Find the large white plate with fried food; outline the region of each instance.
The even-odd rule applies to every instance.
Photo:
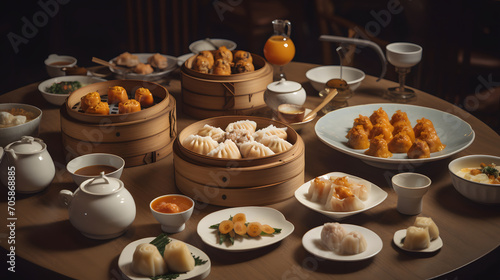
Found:
[[[127,245],[122,251],[119,257],[118,261],[118,265],[125,279],[140,280],[150,280],[151,278],[146,276],[140,275],[136,273],[132,270],[132,260],[136,247],[140,244],[145,243],[149,243],[155,239],[155,237],[147,237],[132,242]],[[186,273],[180,273],[176,279],[203,279],[207,277],[210,273],[211,269],[211,262],[209,257],[201,250],[191,245],[186,243],[187,246],[192,255],[206,261],[204,264],[195,266],[194,269]],[[171,242],[176,239],[170,238]]]
[[[330,112],[317,121],[315,128],[316,134],[321,141],[330,147],[345,154],[358,158],[370,165],[381,168],[388,169],[396,169],[408,167],[417,167],[425,163],[446,158],[467,148],[473,141],[475,137],[475,133],[469,124],[460,118],[452,114],[431,108],[404,104],[383,104],[377,103],[373,104],[361,105],[343,108]],[[430,158],[418,159],[411,159],[407,157],[406,153],[394,153],[392,157],[388,158],[382,158],[366,155],[364,154],[365,150],[360,150],[354,149],[348,146],[348,140],[345,136],[352,127],[354,121],[359,115],[370,116],[373,112],[381,107],[388,114],[389,118],[398,110],[406,112],[413,128],[418,119],[425,118],[431,120],[442,143],[446,145],[445,149],[439,152],[431,153]],[[463,115],[464,118],[469,115]]]
[[[366,228],[360,226],[348,224],[341,224],[347,232],[355,231],[363,235],[367,243],[367,247],[365,251],[354,255],[343,255],[335,253],[324,246],[321,240],[321,232],[324,226],[319,226],[310,230],[303,236],[302,241],[303,246],[309,253],[327,260],[340,261],[358,261],[370,258],[378,254],[383,247],[383,241],[376,233]]]
[[[278,242],[284,239],[294,231],[294,226],[291,222],[287,221],[284,215],[276,209],[265,207],[249,206],[251,207],[241,207],[229,208],[208,214],[198,223],[197,232],[201,239],[208,245],[222,250],[238,252],[252,250],[264,247]],[[211,229],[210,226],[217,224],[239,213],[245,213],[247,222],[259,222],[263,225],[266,224],[272,227],[281,229],[281,233],[275,233],[271,235],[265,235],[257,237],[244,237],[236,236],[233,244],[227,241],[219,245],[217,229]]]
[[[145,75],[143,74],[134,73],[133,68],[129,68],[130,72],[123,72],[114,68],[110,67],[108,68],[121,79],[128,79],[143,80],[152,81],[161,79],[167,76],[170,72],[174,70],[178,67],[177,62],[177,58],[172,56],[161,54],[162,56],[167,58],[167,67],[163,69],[158,69],[153,67],[154,72]],[[133,53],[133,55],[137,55],[141,63],[147,64],[149,57],[153,56],[156,53]],[[112,63],[116,65],[116,61],[117,57],[115,57],[108,62]],[[119,67],[128,68],[125,66],[121,66]]]
[[[343,212],[339,212],[327,210],[326,206],[322,203],[310,200],[308,193],[311,183],[314,179],[305,183],[295,191],[295,196],[298,201],[305,206],[311,209],[328,217],[338,221],[350,216],[363,212],[376,206],[383,202],[386,198],[388,194],[378,186],[370,182],[371,186],[370,193],[367,200],[362,203],[366,206],[362,209],[354,211]],[[331,172],[317,177],[321,177],[327,179],[332,176],[337,177],[342,177],[347,176],[354,179],[366,181],[367,180],[348,174],[340,172]]]

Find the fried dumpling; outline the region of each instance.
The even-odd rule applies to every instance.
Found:
[[[316,177],[316,178],[312,180],[311,184],[308,190],[308,197],[311,201],[316,202],[318,202],[322,204],[325,204],[331,194],[332,182],[328,179],[320,177]]]
[[[417,227],[415,226],[411,226],[407,228],[406,232],[406,236],[403,243],[403,247],[409,250],[419,250],[428,248],[430,244],[430,237],[428,228]]]
[[[142,87],[139,87],[135,92],[135,99],[140,103],[142,107],[148,107],[153,105],[154,103],[154,98],[150,90],[146,88]]]
[[[428,144],[430,152],[432,153],[434,152],[438,152],[442,150],[446,147],[445,145],[441,143],[440,139],[435,131],[422,131],[419,136],[418,138],[424,141]]]
[[[407,152],[407,154],[408,158],[413,159],[430,158],[430,150],[428,145],[425,141],[420,139],[416,139],[414,143],[412,145]]]
[[[209,64],[208,65],[210,70],[213,67],[214,63],[214,57],[211,51],[204,50],[206,51],[201,51],[198,55],[198,56],[202,56],[207,58]]]
[[[168,273],[167,265],[163,257],[160,253],[155,245],[147,243],[142,243],[137,246],[133,254],[132,259],[132,269],[134,272],[147,277],[152,277]]]
[[[388,144],[383,135],[379,135],[370,140],[370,144],[369,149],[365,151],[365,154],[368,155],[377,157],[386,158],[392,157],[392,153],[390,152],[388,148]]]
[[[165,246],[165,249],[163,257],[166,263],[169,270],[175,272],[181,273],[191,271],[195,266],[195,261],[189,249],[185,243],[181,241],[177,240],[173,240]]]
[[[367,242],[365,238],[361,233],[354,231],[347,233],[342,240],[340,245],[340,249],[341,249],[339,253],[343,255],[352,255],[361,253],[365,251],[367,247]]]
[[[137,100],[133,99],[130,99],[124,102],[120,102],[118,105],[120,114],[131,113],[141,111],[141,106],[139,102]]]
[[[151,66],[150,64],[138,63],[133,70],[136,73],[141,75],[145,75],[150,74],[154,72],[154,70]]]
[[[250,63],[254,62],[253,61],[253,59],[251,53],[241,50],[239,50],[234,53],[234,62],[237,62],[242,60],[247,61]]]
[[[209,136],[191,135],[189,135],[189,136],[185,138],[182,144],[185,148],[197,153],[204,155],[208,155],[207,154],[218,146],[218,142],[214,140]]]
[[[251,141],[255,140],[254,139],[251,132],[249,130],[243,129],[235,129],[225,133],[225,138],[231,140],[237,144],[238,146],[244,143]]]
[[[233,55],[231,51],[224,46],[220,46],[215,52],[214,55],[214,59],[216,62],[219,58],[220,59],[227,61],[229,63],[233,62]]]
[[[340,252],[341,243],[344,238],[348,233],[337,221],[332,223],[324,223],[321,233],[321,240],[322,244],[330,250],[336,252]]]
[[[397,122],[393,125],[394,129],[392,133],[395,135],[401,132],[403,132],[407,134],[410,137],[412,144],[415,140],[415,134],[413,129],[410,124],[404,121],[401,121]]]
[[[275,154],[271,149],[260,143],[255,141],[250,141],[244,143],[240,145],[240,151],[243,158],[255,158],[269,156]]]
[[[383,137],[387,142],[391,141],[393,137],[392,133],[393,127],[389,124],[376,123],[373,127],[370,132],[369,139],[373,139],[375,137],[379,135],[383,135]]]
[[[429,217],[416,217],[416,219],[413,225],[417,227],[428,228],[431,241],[437,239],[439,236],[439,230],[437,226],[433,220]]]
[[[348,144],[351,148],[356,149],[366,149],[368,148],[370,144],[368,135],[366,131],[362,125],[357,125],[351,129],[347,134],[348,138]]]
[[[287,129],[286,127],[282,128],[279,128],[273,125],[269,125],[268,127],[264,128],[261,129],[255,132],[253,136],[255,140],[256,141],[260,141],[262,138],[275,135],[281,138],[286,140],[288,135],[286,131]]]
[[[280,153],[289,150],[292,146],[292,144],[276,135],[272,135],[274,136],[263,137],[265,138],[260,139],[260,143],[264,144],[266,146],[276,153]]]
[[[128,67],[134,67],[140,63],[139,59],[137,55],[133,55],[128,52],[124,52],[117,57],[116,62],[117,65],[120,65]]]
[[[232,140],[228,139],[223,142],[218,144],[218,146],[207,154],[207,156],[218,158],[233,159],[239,159],[241,158],[241,154],[238,147]]]
[[[128,95],[125,89],[126,88],[124,88],[120,86],[113,86],[108,88],[108,100],[107,100],[109,104],[117,104],[121,102],[124,102],[128,100]]]
[[[410,121],[407,115],[407,113],[400,110],[397,110],[392,116],[390,122],[393,125],[398,122],[402,121],[407,122],[411,126]]]
[[[212,71],[212,74],[217,75],[231,75],[231,63],[226,60],[221,59],[217,59],[214,64]]]
[[[369,118],[367,116],[359,115],[359,117],[354,120],[353,127],[360,125],[364,128],[365,132],[369,135],[370,132],[373,127],[373,125]]]
[[[197,135],[204,136],[209,136],[214,140],[220,143],[224,141],[225,139],[225,131],[218,127],[210,126],[212,125],[205,124],[204,127],[197,132]]]
[[[148,62],[151,66],[159,69],[163,69],[167,68],[168,64],[168,61],[166,57],[158,53],[156,53],[148,58]]]
[[[406,153],[412,145],[413,144],[411,139],[406,132],[400,132],[394,136],[392,140],[388,143],[388,148],[390,152],[395,153]]]
[[[227,125],[225,129],[226,132],[229,132],[236,129],[243,129],[247,130],[251,133],[253,134],[256,130],[257,126],[257,124],[255,121],[247,120],[242,120],[234,122],[233,122]]]
[[[110,110],[109,105],[107,102],[100,102],[96,105],[92,107],[86,109],[88,110],[85,110],[85,113],[92,114],[105,115],[109,115]]]
[[[80,102],[80,106],[81,110],[85,112],[87,109],[96,106],[100,101],[101,103],[101,97],[99,93],[97,92],[92,92],[90,93],[85,94],[87,95],[82,96]]]
[[[424,118],[417,120],[417,124],[415,125],[413,129],[414,129],[415,137],[418,138],[419,138],[421,133],[425,131],[435,131],[435,129],[432,122],[428,119]]]
[[[242,73],[251,72],[255,70],[253,63],[250,62],[245,60],[240,60],[235,63],[233,69],[234,69],[234,73]]]
[[[209,59],[207,57],[199,55],[197,55],[194,60],[191,68],[196,71],[202,73],[209,73],[212,67],[213,63],[210,63]]]
[[[387,113],[380,107],[380,108],[374,111],[370,117],[370,121],[374,124],[387,121],[389,124],[390,122],[390,121]]]

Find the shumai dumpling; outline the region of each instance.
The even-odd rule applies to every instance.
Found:
[[[214,149],[207,154],[207,156],[218,158],[233,159],[239,159],[241,158],[241,154],[238,147],[232,140],[228,139],[221,143]]]
[[[280,128],[277,127],[273,125],[269,125],[268,127],[264,128],[261,129],[255,132],[253,136],[255,140],[255,141],[259,141],[265,137],[267,137],[275,135],[285,140],[287,139],[288,135],[286,131],[287,129],[286,127]]]
[[[361,253],[365,251],[367,247],[367,242],[365,238],[361,233],[354,231],[352,231],[345,235],[340,245],[340,249],[341,249],[339,253],[343,255],[353,255]]]
[[[117,57],[116,62],[117,65],[120,65],[128,67],[134,67],[140,63],[139,59],[137,55],[133,55],[128,52],[124,52]]]
[[[214,140],[220,143],[224,141],[226,137],[225,136],[225,131],[218,127],[210,126],[212,125],[205,124],[204,127],[197,132],[197,135],[204,136],[209,136]]]
[[[158,53],[156,53],[148,58],[148,62],[151,66],[156,68],[163,69],[167,68],[168,64],[168,61],[166,57]]]
[[[321,240],[322,244],[330,250],[336,252],[340,252],[341,243],[344,238],[348,233],[337,221],[332,223],[324,223],[321,233]]]
[[[138,88],[135,92],[135,99],[142,105],[140,106],[147,107],[152,106],[154,103],[154,98],[150,90],[146,88],[142,87],[140,88]]]
[[[394,129],[392,133],[395,135],[399,133],[406,133],[410,138],[412,142],[412,144],[415,140],[415,134],[413,129],[409,123],[402,121],[398,121],[400,122],[397,122],[393,125]]]
[[[308,196],[310,200],[314,202],[318,202],[322,204],[325,204],[331,194],[332,186],[332,182],[328,179],[327,179],[320,177],[316,177],[316,178],[312,180],[311,184],[308,190]]]
[[[238,146],[244,143],[251,141],[255,140],[254,139],[251,132],[249,130],[243,129],[235,129],[229,132],[225,132],[225,139],[229,139],[236,143]]]
[[[425,141],[428,145],[431,153],[436,152],[438,152],[442,150],[446,147],[444,144],[442,144],[436,132],[434,131],[422,131],[419,136],[418,138]]]
[[[99,102],[98,104],[85,110],[85,113],[92,114],[105,115],[109,115],[110,110],[109,108],[109,104],[106,102]]]
[[[136,65],[133,71],[136,73],[141,75],[145,75],[150,74],[154,72],[154,70],[151,66],[150,64],[149,64],[140,63]]]
[[[233,55],[231,51],[224,46],[220,46],[215,52],[214,55],[214,59],[216,62],[219,58],[220,59],[227,61],[229,63],[233,62]]]
[[[269,148],[274,152],[276,153],[280,153],[288,150],[292,147],[291,143],[281,138],[276,135],[271,136],[265,137],[260,140],[260,142]]]
[[[108,88],[108,103],[113,104],[117,104],[121,102],[124,102],[128,100],[128,95],[125,89],[126,88],[124,88],[120,86],[113,86]]]
[[[351,148],[356,149],[366,149],[368,148],[370,144],[367,132],[366,131],[363,127],[362,125],[357,125],[350,130],[347,135],[348,137],[348,144]]]
[[[275,154],[273,151],[264,145],[258,142],[254,141],[250,141],[244,143],[240,145],[240,151],[242,155],[243,158],[255,158],[269,156]]]
[[[99,93],[97,92],[91,92],[81,97],[80,103],[80,107],[84,112],[89,108],[96,106],[100,101],[101,103],[101,97]]]
[[[381,122],[386,121],[390,123],[390,121],[387,113],[380,107],[380,108],[374,111],[370,117],[370,120],[372,123],[373,124]]]
[[[410,121],[406,113],[407,112],[400,111],[402,110],[397,110],[392,116],[390,122],[393,125],[398,122],[403,121],[408,122],[406,123],[410,124]]]
[[[214,64],[212,71],[212,74],[219,75],[231,75],[231,63],[225,60],[221,59],[217,59]]]
[[[251,72],[255,70],[253,63],[250,62],[245,60],[238,60],[234,65],[233,70],[234,68],[234,73],[242,73]]]
[[[368,150],[364,152],[367,155],[384,158],[387,158],[392,157],[392,153],[388,150],[388,144],[383,135],[379,135],[370,140],[370,146]]]
[[[362,125],[367,134],[369,135],[370,132],[373,127],[373,125],[368,116],[359,115],[359,117],[354,120],[353,127],[357,126],[358,125]]]
[[[239,120],[241,121],[236,121],[231,123],[226,126],[225,131],[228,132],[229,132],[236,129],[243,129],[247,130],[251,133],[253,134],[256,130],[257,126],[257,124],[255,121],[247,120]]]
[[[410,137],[406,132],[400,132],[394,136],[392,140],[388,143],[388,148],[390,152],[395,153],[406,153],[412,145],[413,144]]]
[[[418,138],[419,138],[421,133],[425,131],[435,131],[435,129],[432,122],[428,119],[424,118],[417,120],[417,124],[414,127],[415,137]]]
[[[213,63],[211,64],[208,58],[204,56],[198,55],[194,58],[194,60],[191,68],[196,71],[202,73],[209,73],[212,67]]]
[[[118,105],[120,114],[131,113],[141,111],[141,106],[139,102],[137,100],[133,99],[130,99],[124,102],[120,102]]]
[[[412,159],[429,158],[430,158],[430,150],[428,145],[426,141],[420,139],[416,139],[414,143],[412,145],[407,152],[407,154],[408,158]]]
[[[182,144],[185,148],[197,153],[204,155],[208,155],[207,154],[218,146],[218,142],[214,140],[209,136],[191,135],[187,136],[182,143]]]
[[[369,137],[369,139],[373,139],[375,137],[379,135],[382,135],[384,139],[388,142],[393,139],[392,128],[391,130],[392,126],[390,124],[386,124],[378,123],[376,124],[375,124],[370,132]]]
[[[208,60],[209,65],[209,69],[211,69],[213,67],[214,63],[214,57],[211,51],[210,51],[204,50],[206,51],[202,51],[197,55],[199,56],[206,57]]]
[[[234,53],[234,59],[232,59],[236,62],[243,60],[248,62],[251,63],[253,62],[253,59],[251,53],[241,50],[239,50]]]

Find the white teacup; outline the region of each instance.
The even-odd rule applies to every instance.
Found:
[[[189,219],[193,213],[195,202],[190,198],[184,195],[178,194],[170,194],[157,197],[150,202],[150,209],[155,219],[161,224],[161,228],[163,232],[170,233],[175,233],[183,231],[185,228],[185,224]],[[154,206],[160,204],[162,200],[171,198],[169,204],[178,204],[176,205],[184,204],[184,209],[180,206],[179,212],[164,212],[160,211]]]
[[[392,177],[392,185],[394,189],[398,196],[397,206],[397,210],[401,213],[407,215],[416,215],[422,213],[422,199],[425,194],[428,190],[431,183],[431,179],[426,176],[421,174],[408,172],[409,173],[401,173],[396,175]]]
[[[48,56],[48,57],[44,62],[46,66],[47,74],[48,72],[49,76],[54,77],[65,76],[65,73],[62,69],[62,68],[75,66],[77,62],[77,58],[70,56],[63,56],[55,54],[52,54]]]

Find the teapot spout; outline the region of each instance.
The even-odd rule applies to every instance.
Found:
[[[10,155],[11,157],[14,161],[18,159],[18,157],[13,149],[12,149],[6,148],[8,149],[1,149],[4,151],[0,153],[0,157],[1,159],[1,154],[5,153]]]

